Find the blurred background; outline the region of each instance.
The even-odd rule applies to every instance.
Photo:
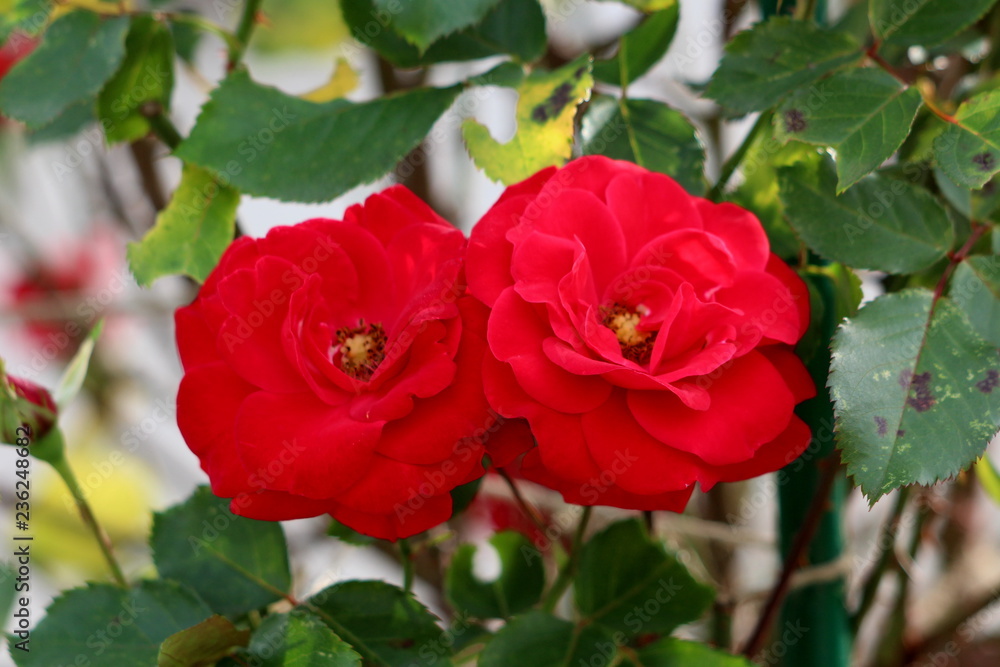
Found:
[[[108,149],[96,124],[71,132],[56,127],[31,135],[14,123],[0,120],[0,352],[10,373],[52,387],[80,343],[80,335],[103,317],[106,324],[83,392],[63,419],[70,457],[84,490],[111,536],[130,579],[153,571],[146,543],[151,513],[185,499],[196,485],[207,481],[176,428],[174,401],[181,371],[173,339],[172,311],[194,298],[195,284],[179,278],[161,279],[150,291],[138,288],[125,263],[125,244],[143,237],[179,179],[180,164],[154,139]],[[903,558],[916,601],[908,622],[919,637],[959,606],[1000,585],[1000,512],[971,479],[965,477],[921,494],[899,525],[900,543],[926,542],[934,547]],[[775,520],[777,488],[774,476],[726,487],[715,500],[697,497],[684,516],[657,516],[657,527],[695,574],[719,586],[720,598],[733,613],[733,637],[747,635],[778,569]],[[415,74],[391,70],[350,38],[335,3],[328,0],[264,0],[262,18],[246,62],[253,78],[296,96],[323,87],[334,73],[358,78],[350,100],[368,100]],[[761,18],[758,3],[727,0],[681,0],[681,22],[670,52],[651,73],[630,87],[631,96],[663,100],[688,115],[699,129],[708,151],[708,176],[711,181],[724,155],[738,144],[755,119],[727,120],[696,92],[715,70],[727,37]],[[460,102],[439,121],[441,141],[425,144],[426,166],[404,180],[465,232],[493,203],[503,189],[476,169],[462,146],[458,122],[471,111],[502,142],[513,135],[514,91],[493,87],[472,102]],[[78,519],[73,503],[55,475],[37,463],[32,470],[33,542],[32,605],[35,620],[58,590],[106,577],[100,553]],[[377,547],[328,538],[328,518],[287,522],[299,597],[342,579],[379,577],[400,584],[403,576],[392,555]],[[552,57],[566,59],[611,41],[637,23],[641,14],[617,3],[582,0],[546,0]],[[226,49],[220,38],[177,34],[180,50],[172,108],[175,124],[186,135],[209,93],[225,73]],[[804,570],[797,581],[847,574],[849,584],[862,579],[878,557],[881,522],[897,500],[889,495],[871,511],[856,492],[847,504],[847,557],[821,571]],[[270,228],[320,216],[333,217],[399,177],[391,176],[326,204],[302,205],[244,196],[237,215],[242,234],[260,237]],[[514,505],[505,486],[490,478],[470,511],[440,538],[482,542],[496,529],[535,530]],[[987,606],[976,619],[971,648],[944,665],[998,665],[999,608]],[[496,59],[436,66],[426,73],[425,83],[442,86],[492,68]],[[576,514],[552,494],[526,485],[525,492],[559,527],[572,529]],[[237,23],[240,2],[171,2],[226,26]],[[13,475],[0,475],[0,544],[11,544]],[[438,614],[447,615],[433,581],[418,581],[415,592]],[[844,16],[851,2],[831,0],[826,8],[830,22]],[[13,470],[13,448],[0,448],[0,470]],[[896,580],[887,576],[878,599],[891,599]],[[878,293],[876,276],[865,276],[868,299]],[[492,566],[489,549],[480,549],[484,577]],[[876,637],[862,635],[859,651],[865,652]],[[705,637],[706,628],[691,627],[690,637]],[[602,508],[597,516],[614,517],[618,511]],[[12,664],[4,652],[0,665]]]

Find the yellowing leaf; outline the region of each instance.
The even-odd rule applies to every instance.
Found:
[[[300,96],[305,100],[317,103],[324,103],[344,96],[356,89],[359,84],[358,74],[351,68],[347,60],[343,58],[338,58],[333,72],[329,81],[326,84]]]
[[[470,154],[475,162],[491,179],[508,184],[520,181],[546,167],[563,163],[571,157],[574,129],[574,120],[578,106],[589,99],[593,88],[592,61],[587,55],[555,71],[535,70],[517,86],[519,97],[516,114],[518,128],[514,138],[504,145],[494,140],[486,127],[471,118],[463,123],[463,136]]]

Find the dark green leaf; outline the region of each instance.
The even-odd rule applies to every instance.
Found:
[[[440,62],[473,60],[506,53],[523,62],[533,62],[544,54],[547,41],[544,14],[538,0],[502,0],[478,25],[435,42],[423,53],[394,31],[392,14],[380,13],[375,8],[372,0],[341,0],[340,5],[346,23],[357,40],[372,47],[388,60],[399,67],[420,67]]]
[[[795,92],[779,108],[774,118],[776,137],[786,142],[793,139],[813,144],[837,148],[838,192],[842,192],[890,158],[907,137],[922,100],[919,90],[901,84],[893,77],[880,69],[864,68],[838,72],[810,87]]]
[[[731,655],[711,648],[701,643],[670,638],[658,641],[640,650],[638,656],[642,667],[751,667],[751,663],[744,658]]]
[[[705,151],[691,123],[679,112],[658,101],[637,99],[619,100],[609,96],[599,95],[594,97],[582,119],[581,134],[584,155],[603,155],[616,159],[628,160],[646,168],[672,177],[692,194],[701,195],[705,189],[704,169]]]
[[[259,667],[361,667],[361,657],[345,642],[330,630],[322,620],[313,614],[301,609],[297,609],[287,614],[270,614],[254,633],[248,650],[249,664]]]
[[[282,593],[289,590],[291,580],[285,539],[280,523],[253,520],[233,515],[228,508],[229,501],[215,497],[207,487],[199,487],[188,501],[155,515],[150,541],[154,562],[161,575],[185,583],[198,593],[215,612],[226,615],[240,614],[263,607],[281,598]]]
[[[539,601],[545,584],[545,571],[544,562],[537,550],[525,536],[512,530],[495,534],[489,542],[496,551],[501,563],[501,572],[494,581],[481,581],[474,573],[473,562],[477,548],[471,544],[461,545],[454,556],[446,575],[446,593],[453,607],[463,614],[482,619],[508,617],[526,610]]]
[[[611,60],[594,62],[594,77],[600,81],[621,86],[623,59],[627,85],[641,77],[660,61],[668,49],[674,36],[679,20],[679,2],[672,0],[668,7],[648,17],[637,27],[622,37],[617,54]]]
[[[155,225],[139,243],[129,243],[127,254],[132,271],[140,285],[149,286],[158,278],[166,275],[185,274],[200,282],[205,280],[231,242],[234,236],[236,211],[240,200],[239,192],[232,188],[220,185],[212,174],[207,171],[191,165],[183,167],[181,181],[168,206],[159,214]]]
[[[237,629],[231,621],[219,615],[215,615],[198,624],[170,636],[160,645],[157,667],[190,667],[194,665],[211,665],[230,654],[238,647],[246,646],[250,639],[250,631]]]
[[[733,111],[744,113],[770,108],[792,91],[815,82],[828,73],[844,65],[860,60],[862,53],[861,47],[855,39],[847,34],[822,30],[814,24],[778,17],[740,33],[726,46],[726,53],[707,90],[706,95]]]
[[[413,664],[441,666],[449,665],[450,644],[444,640],[436,618],[410,594],[382,581],[348,581],[331,586],[311,598],[309,604],[331,629],[358,652],[367,663],[385,665],[389,667],[408,667]]]
[[[397,0],[373,0],[375,11],[391,15],[393,28],[406,39],[423,51],[434,42],[442,37],[477,23],[497,4],[498,0],[466,0],[460,3],[455,3],[450,0],[411,0],[404,2]]]
[[[483,481],[484,477],[479,478],[455,488],[450,492],[452,498],[453,508],[453,516],[457,516],[466,510],[476,498]]]
[[[516,618],[499,631],[487,645],[479,661],[479,667],[555,667],[600,664],[611,665],[618,649],[611,636],[592,626],[578,626],[540,611],[534,611]]]
[[[195,26],[190,23],[181,21],[171,21],[170,25],[170,29],[173,39],[175,51],[178,56],[188,64],[193,64],[197,49],[203,33]],[[181,13],[188,13],[189,11],[181,10]]]
[[[843,324],[834,339],[830,388],[836,406],[838,441],[848,470],[872,503],[889,491],[912,483],[929,484],[951,477],[980,457],[1000,425],[1000,360],[997,350],[979,337],[958,308],[946,297],[936,301],[928,290],[909,290],[884,296],[862,308],[856,317]]]
[[[71,105],[50,123],[28,134],[28,139],[31,144],[39,144],[48,142],[63,141],[73,137],[89,125],[96,122],[96,98],[86,98]],[[56,176],[61,174],[56,170]]]
[[[337,100],[317,105],[252,82],[244,71],[235,71],[212,93],[190,135],[176,150],[177,156],[220,174],[220,182],[230,184],[247,193],[279,199],[307,202],[328,201],[361,184],[371,182],[386,174],[423,139],[439,116],[449,107],[461,88],[421,89],[360,104]]]
[[[876,174],[861,181],[854,188],[839,196],[835,194],[837,179],[831,159],[825,159],[817,169],[803,169],[795,166],[779,169],[780,191],[787,219],[808,246],[824,257],[853,267],[903,274],[927,268],[942,258],[954,243],[954,229],[945,211],[929,192],[910,183]]]
[[[146,135],[150,130],[148,121],[139,111],[145,103],[153,103],[165,110],[169,109],[171,93],[173,89],[173,65],[174,51],[173,40],[169,27],[150,16],[138,16],[133,19],[126,41],[126,55],[121,67],[102,89],[98,98],[98,112],[108,143],[133,141]]]
[[[340,522],[332,520],[326,534],[337,538],[344,542],[357,546],[366,546],[375,543],[378,539],[367,535],[360,533]]]
[[[470,118],[463,123],[462,131],[468,150],[474,161],[491,179],[508,184],[516,183],[549,166],[561,164],[571,158],[576,108],[590,97],[593,82],[590,57],[584,56],[555,71],[535,70],[517,87],[519,95],[516,114],[518,126],[515,137],[505,144],[497,143],[485,126]]]
[[[9,117],[24,121],[29,127],[37,128],[54,120],[69,107],[79,101],[93,97],[116,71],[124,55],[124,42],[130,19],[123,17],[104,19],[93,12],[74,10],[57,19],[46,32],[42,44],[10,71],[0,84],[0,112]]]
[[[959,185],[972,189],[982,188],[1000,169],[1000,90],[994,90],[974,97],[960,106],[955,118],[956,122],[948,125],[946,130],[934,140],[934,151],[937,161],[948,176]]]
[[[79,656],[86,658],[89,664],[119,667],[146,667],[157,664],[160,643],[175,633],[195,625],[211,615],[211,610],[192,592],[176,583],[164,581],[145,581],[130,590],[107,584],[94,584],[64,592],[54,600],[32,632],[28,652],[11,650],[15,663],[20,667],[52,667],[56,665],[77,665]]]
[[[651,540],[638,518],[617,522],[595,536],[585,545],[580,561],[579,573],[574,585],[576,605],[588,621],[633,635],[652,633],[668,634],[678,626],[698,619],[711,603],[713,596],[712,590],[694,580],[685,568],[657,542]]]
[[[1000,256],[995,255],[969,257],[959,265],[953,277],[950,296],[958,307],[962,309],[977,333],[994,346],[1000,347]]]
[[[986,13],[997,0],[871,0],[869,6],[871,24],[876,37],[882,44],[896,46],[921,45],[927,47],[938,45],[963,29],[971,25]]]
[[[980,221],[990,219],[1000,208],[1000,185],[995,178],[988,183],[980,190],[971,190],[958,185],[953,181],[939,168],[934,168],[935,180],[944,198],[960,213],[967,219]]]

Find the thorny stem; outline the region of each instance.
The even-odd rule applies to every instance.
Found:
[[[866,55],[881,68],[905,85],[912,84],[901,73],[880,55],[878,51],[880,43],[876,42],[866,51]],[[918,91],[921,95],[924,103],[928,109],[946,123],[960,125],[960,122],[953,116],[943,111],[938,105],[934,97],[929,93],[923,90],[918,86]]]
[[[561,569],[543,604],[543,609],[549,612],[553,611],[572,581],[578,569],[583,540],[592,512],[592,507],[588,506],[583,508],[583,512],[579,520],[574,536],[570,553],[566,562]]]
[[[852,630],[857,633],[866,615],[874,603],[879,586],[894,556],[895,537],[909,496],[910,490],[907,486],[899,491],[893,511],[883,527],[878,543],[882,549],[877,562],[863,587],[862,597],[857,610],[851,618]]]
[[[182,136],[164,112],[162,105],[156,102],[147,102],[140,107],[140,112],[147,120],[153,133],[169,148],[172,150],[176,149],[183,139]]]
[[[414,572],[413,555],[411,547],[407,539],[403,538],[398,541],[401,560],[404,576],[404,585],[403,587],[406,592],[412,592],[414,577]]]
[[[247,0],[235,33],[235,44],[230,45],[228,65],[228,70],[233,70],[240,64],[247,49],[253,31],[257,23],[257,17],[262,0]]]
[[[760,651],[783,601],[789,590],[792,576],[799,567],[816,533],[827,506],[832,489],[840,471],[840,466],[835,459],[827,459],[825,463],[825,471],[802,526],[786,558],[780,575],[761,616],[742,652],[745,657],[752,658]]]
[[[498,472],[508,485],[516,502],[524,515],[544,534],[547,529],[536,509],[527,502],[514,481],[505,470],[500,469]]]

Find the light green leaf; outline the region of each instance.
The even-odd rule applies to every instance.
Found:
[[[508,184],[516,183],[549,166],[560,165],[571,157],[574,131],[574,123],[577,107],[590,97],[593,82],[590,57],[585,56],[555,71],[534,70],[517,88],[519,95],[516,116],[518,127],[514,138],[502,145],[492,138],[487,128],[473,119],[467,119],[462,128],[464,140],[474,161],[491,179]]]
[[[838,193],[843,192],[867,174],[876,169],[896,152],[907,137],[923,98],[916,88],[904,86],[881,69],[863,68],[838,72],[812,86],[795,92],[780,106],[774,118],[775,136],[785,142],[793,139],[812,144],[835,147],[837,151]]]
[[[215,266],[234,237],[236,212],[240,199],[239,192],[233,188],[220,185],[215,177],[207,171],[191,165],[183,167],[181,181],[168,206],[158,216],[154,228],[148,232],[141,242],[129,244],[127,254],[132,271],[141,285],[150,286],[158,277],[184,273],[202,283]]]
[[[623,36],[620,41],[618,52],[612,59],[594,62],[593,72],[595,79],[615,85],[622,85],[622,69],[624,64],[626,83],[633,82],[642,76],[661,60],[672,42],[679,20],[679,3],[675,0],[670,0],[665,8],[646,18],[640,25]]]
[[[187,501],[154,516],[150,545],[153,551],[153,560],[161,576],[185,583],[202,597],[217,614],[234,615],[261,608],[277,600],[290,588],[291,578],[284,534],[279,523],[253,520],[233,515],[228,508],[229,501],[215,497],[207,487],[199,487]]]
[[[296,609],[287,614],[270,614],[254,633],[248,651],[249,663],[258,667],[361,667],[361,657],[345,642],[330,630],[319,617],[302,609]]]
[[[511,531],[497,533],[489,541],[498,554],[501,565],[501,571],[498,577],[491,581],[480,581],[474,573],[473,562],[477,548],[471,544],[462,544],[455,554],[446,574],[446,594],[453,608],[466,615],[481,619],[505,618],[526,610],[539,601],[545,584],[545,567],[543,558],[527,538],[519,533]]]
[[[387,173],[423,139],[439,116],[450,106],[461,87],[418,89],[357,105],[340,99],[318,105],[253,82],[243,70],[232,72],[212,94],[189,137],[174,152],[181,158],[206,168],[220,176],[220,181],[247,193],[284,200],[307,202],[329,201],[356,186],[376,180]]]
[[[100,320],[91,330],[87,336],[82,342],[78,350],[65,370],[53,395],[54,400],[60,412],[66,409],[79,392],[85,380],[94,348],[103,330],[104,320]]]
[[[449,665],[450,645],[441,641],[443,631],[432,614],[409,594],[396,587],[381,581],[348,581],[331,586],[312,597],[308,603],[311,610],[322,618],[335,634],[348,643],[368,664],[401,667],[419,664],[429,667],[444,667]]]
[[[676,3],[677,0],[617,0],[642,11],[649,13],[658,11],[669,8]]]
[[[712,590],[693,579],[684,566],[664,550],[663,546],[649,537],[638,519],[630,519],[616,523],[594,536],[585,546],[580,559],[579,573],[574,583],[576,604],[582,615],[590,622],[634,636],[649,633],[668,634],[678,626],[698,619],[710,605],[713,598]]]
[[[544,55],[547,42],[544,14],[538,0],[501,0],[479,24],[436,41],[424,53],[392,29],[393,23],[391,15],[386,16],[388,29],[373,29],[372,23],[376,10],[372,0],[340,0],[340,6],[344,19],[353,34],[395,65],[407,68],[424,66],[440,62],[473,60],[508,53],[521,62],[533,62]]]
[[[984,456],[975,465],[974,470],[983,488],[996,504],[1000,504],[1000,472],[992,462],[989,456]]]
[[[953,277],[949,295],[958,307],[964,311],[974,329],[988,342],[1000,348],[1000,256],[996,255],[967,257],[957,268]]]
[[[610,96],[598,95],[592,99],[582,120],[581,137],[584,155],[602,155],[615,159],[628,160],[646,168],[673,177],[691,194],[702,195],[705,189],[704,167],[705,151],[694,127],[681,113],[658,101],[637,99],[619,100]]]
[[[237,629],[230,620],[216,614],[202,622],[171,635],[160,645],[157,667],[190,667],[194,665],[210,665],[233,653],[234,649],[246,646],[250,639],[250,631]]]
[[[533,611],[516,618],[501,629],[488,643],[479,660],[479,667],[549,667],[587,665],[597,664],[606,665],[616,664],[613,659],[617,653],[617,647],[611,635],[593,626],[579,626],[541,611]]]
[[[393,28],[410,42],[424,51],[434,42],[444,36],[477,23],[497,4],[499,0],[465,0],[457,4],[451,0],[410,0],[403,2],[399,0],[372,0],[376,11],[391,16]]]
[[[844,323],[834,338],[830,386],[837,417],[838,443],[848,470],[872,503],[893,489],[912,484],[931,484],[953,476],[979,458],[1000,426],[1000,354],[977,335],[961,312],[947,297],[935,301],[931,292],[920,289],[885,295],[861,309],[856,317]]]
[[[981,189],[1000,169],[1000,89],[975,96],[960,106],[955,117],[956,122],[948,125],[946,130],[934,140],[934,154],[940,166],[956,184],[972,189]]]
[[[19,33],[25,37],[33,37],[45,28],[55,3],[51,0],[0,0],[0,44],[4,43],[15,33]]]
[[[125,53],[124,43],[129,24],[128,17],[103,18],[93,12],[74,10],[57,19],[46,32],[42,44],[10,71],[0,82],[0,113],[24,122],[31,128],[41,127],[56,119],[62,112],[78,101],[93,97],[116,71]]]
[[[848,34],[823,30],[812,23],[777,17],[738,34],[726,45],[726,53],[705,94],[735,112],[746,113],[770,108],[791,92],[815,82],[827,74],[843,66],[860,60],[863,54],[860,44]]]
[[[792,166],[779,169],[780,190],[786,218],[808,246],[824,257],[853,267],[903,274],[925,269],[941,259],[954,243],[954,229],[945,211],[929,192],[909,183],[876,174],[861,181],[854,188],[839,196],[835,194],[837,179],[831,159],[827,158],[813,170]]]
[[[975,22],[986,13],[997,0],[871,0],[869,6],[870,22],[876,38],[884,45],[901,46],[921,45],[927,47],[936,46]]]
[[[168,26],[148,15],[132,18],[132,24],[125,42],[126,54],[122,66],[100,92],[97,105],[99,117],[109,144],[121,141],[133,141],[146,135],[150,130],[148,121],[139,111],[145,103],[154,103],[166,111],[170,106],[170,98],[173,87],[173,65],[174,49],[172,35]]]
[[[64,592],[53,601],[30,635],[30,652],[11,650],[14,661],[19,667],[52,667],[56,665],[75,665],[80,655],[92,657],[91,663],[119,667],[146,667],[157,664],[160,643],[175,633],[195,625],[211,615],[211,610],[193,593],[175,582],[161,581],[145,581],[130,590],[107,584],[91,584]]]
[[[744,658],[735,656],[709,647],[701,643],[670,638],[665,638],[645,647],[638,651],[638,656],[643,667],[751,667],[751,663]]]

